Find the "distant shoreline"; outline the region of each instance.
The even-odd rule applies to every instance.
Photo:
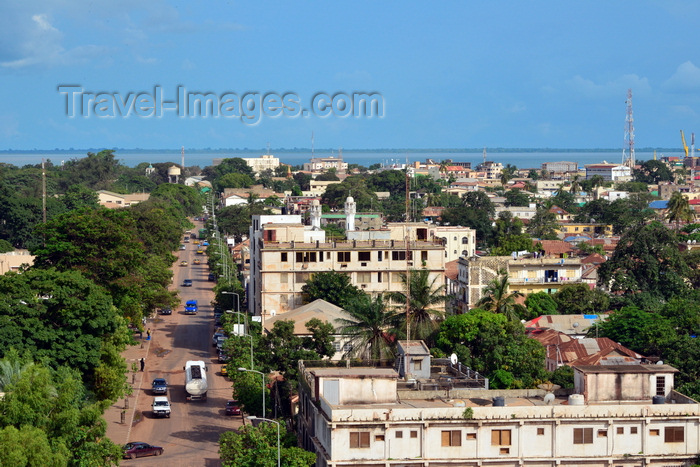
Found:
[[[182,149],[152,149],[130,148],[83,148],[56,149],[43,149],[21,150],[10,149],[0,150],[0,154],[68,154],[92,152],[96,153],[105,149],[110,149],[119,154],[180,154]],[[350,149],[342,148],[342,153],[380,153],[393,154],[416,153],[470,153],[479,154],[483,153],[484,148],[386,148],[364,149]],[[487,153],[582,153],[622,153],[622,148],[592,148],[587,149],[575,148],[490,148],[486,147]],[[185,153],[230,154],[258,152],[263,155],[268,152],[268,148],[185,148]],[[280,153],[312,153],[312,148],[270,148],[269,153],[273,154]],[[636,152],[644,153],[682,151],[682,148],[637,148]],[[339,153],[339,148],[314,148],[313,152],[321,157],[322,154],[335,154]]]

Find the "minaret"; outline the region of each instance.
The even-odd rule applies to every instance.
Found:
[[[314,230],[320,230],[321,226],[321,221],[322,209],[319,200],[313,200],[311,205],[309,209],[311,221],[311,225]]]
[[[355,231],[355,224],[356,204],[352,196],[348,196],[345,203],[344,208],[346,216],[346,231]]]

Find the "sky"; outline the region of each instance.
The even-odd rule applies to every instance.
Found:
[[[700,129],[700,2],[689,0],[590,0],[391,2],[352,1],[320,2],[125,0],[5,0],[0,5],[0,150],[111,148],[176,149],[181,148],[311,148],[369,149],[390,148],[624,148],[628,89],[632,90],[636,148],[682,148],[680,129],[685,131],[688,146],[692,133]],[[196,104],[198,99],[209,103],[204,114]],[[361,99],[373,101],[370,114]]]

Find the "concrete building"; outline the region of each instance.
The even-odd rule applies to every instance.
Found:
[[[576,172],[578,171],[578,165],[576,162],[564,161],[558,161],[556,162],[546,162],[541,165],[541,169],[556,176],[559,175]]]
[[[551,294],[555,293],[563,284],[576,283],[582,283],[582,266],[580,258],[553,258],[549,257],[531,258],[515,258],[508,256],[489,256],[485,257],[458,258],[458,287],[460,292],[456,298],[455,308],[465,312],[474,307],[478,301],[482,298],[483,290],[493,279],[497,278],[499,270],[505,270],[509,278],[509,292],[517,291],[526,296],[530,294],[544,291]]]
[[[0,254],[0,275],[9,272],[18,272],[22,266],[33,266],[35,257],[30,254],[28,250],[17,249],[12,251]]]
[[[331,169],[334,169],[338,172],[345,172],[348,168],[348,163],[343,161],[342,157],[335,157],[331,156],[329,157],[319,157],[310,159],[310,162],[303,164],[303,170],[307,172],[316,173],[321,173],[326,172]]]
[[[600,164],[593,164],[585,165],[586,175],[587,180],[592,178],[593,176],[598,175],[607,181],[626,181],[631,179],[631,168],[627,166],[618,164],[612,164],[604,162]]]
[[[98,199],[98,203],[103,206],[109,208],[117,208],[128,207],[139,203],[148,200],[151,194],[147,193],[141,193],[121,194],[105,190],[97,190]]]
[[[560,223],[558,227],[555,230],[558,236],[563,237],[574,235],[585,235],[597,237],[609,237],[613,235],[613,228],[611,224],[569,222],[567,223]]]
[[[487,179],[499,179],[504,166],[500,162],[488,161],[484,161],[486,162],[479,163],[476,168],[476,172],[484,172]]]
[[[429,270],[431,279],[436,277],[442,285],[445,260],[445,249],[442,239],[422,237],[423,232],[410,235],[407,243],[404,236],[401,240],[392,239],[392,232],[403,230],[398,228],[375,231],[347,231],[348,241],[326,241],[325,232],[320,229],[321,213],[320,205],[316,204],[310,208],[311,226],[303,226],[300,215],[286,216],[253,216],[250,232],[251,269],[248,296],[249,311],[255,316],[261,316],[263,322],[268,317],[294,309],[302,304],[302,287],[313,273],[331,271],[343,272],[349,275],[353,284],[369,293],[383,293],[403,290],[404,286],[401,277],[410,268],[424,268]],[[346,227],[351,227],[350,222],[346,221]]]
[[[316,467],[382,466],[387,467],[446,467],[450,466],[547,467],[634,467],[691,466],[700,452],[700,404],[673,390],[674,368],[667,365],[576,365],[574,394],[536,390],[494,390],[457,387],[455,374],[449,372],[446,378],[434,374],[435,390],[418,379],[402,382],[396,370],[388,368],[312,368],[302,364],[300,370],[298,436],[302,447],[317,454]]]
[[[270,170],[274,171],[278,167],[280,166],[280,159],[272,155],[266,154],[256,158],[242,158],[246,163],[253,171],[257,175],[266,170]]]

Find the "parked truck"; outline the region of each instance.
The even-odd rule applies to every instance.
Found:
[[[187,361],[185,367],[185,388],[187,395],[186,399],[189,401],[196,400],[206,400],[207,388],[206,367],[204,361]]]

